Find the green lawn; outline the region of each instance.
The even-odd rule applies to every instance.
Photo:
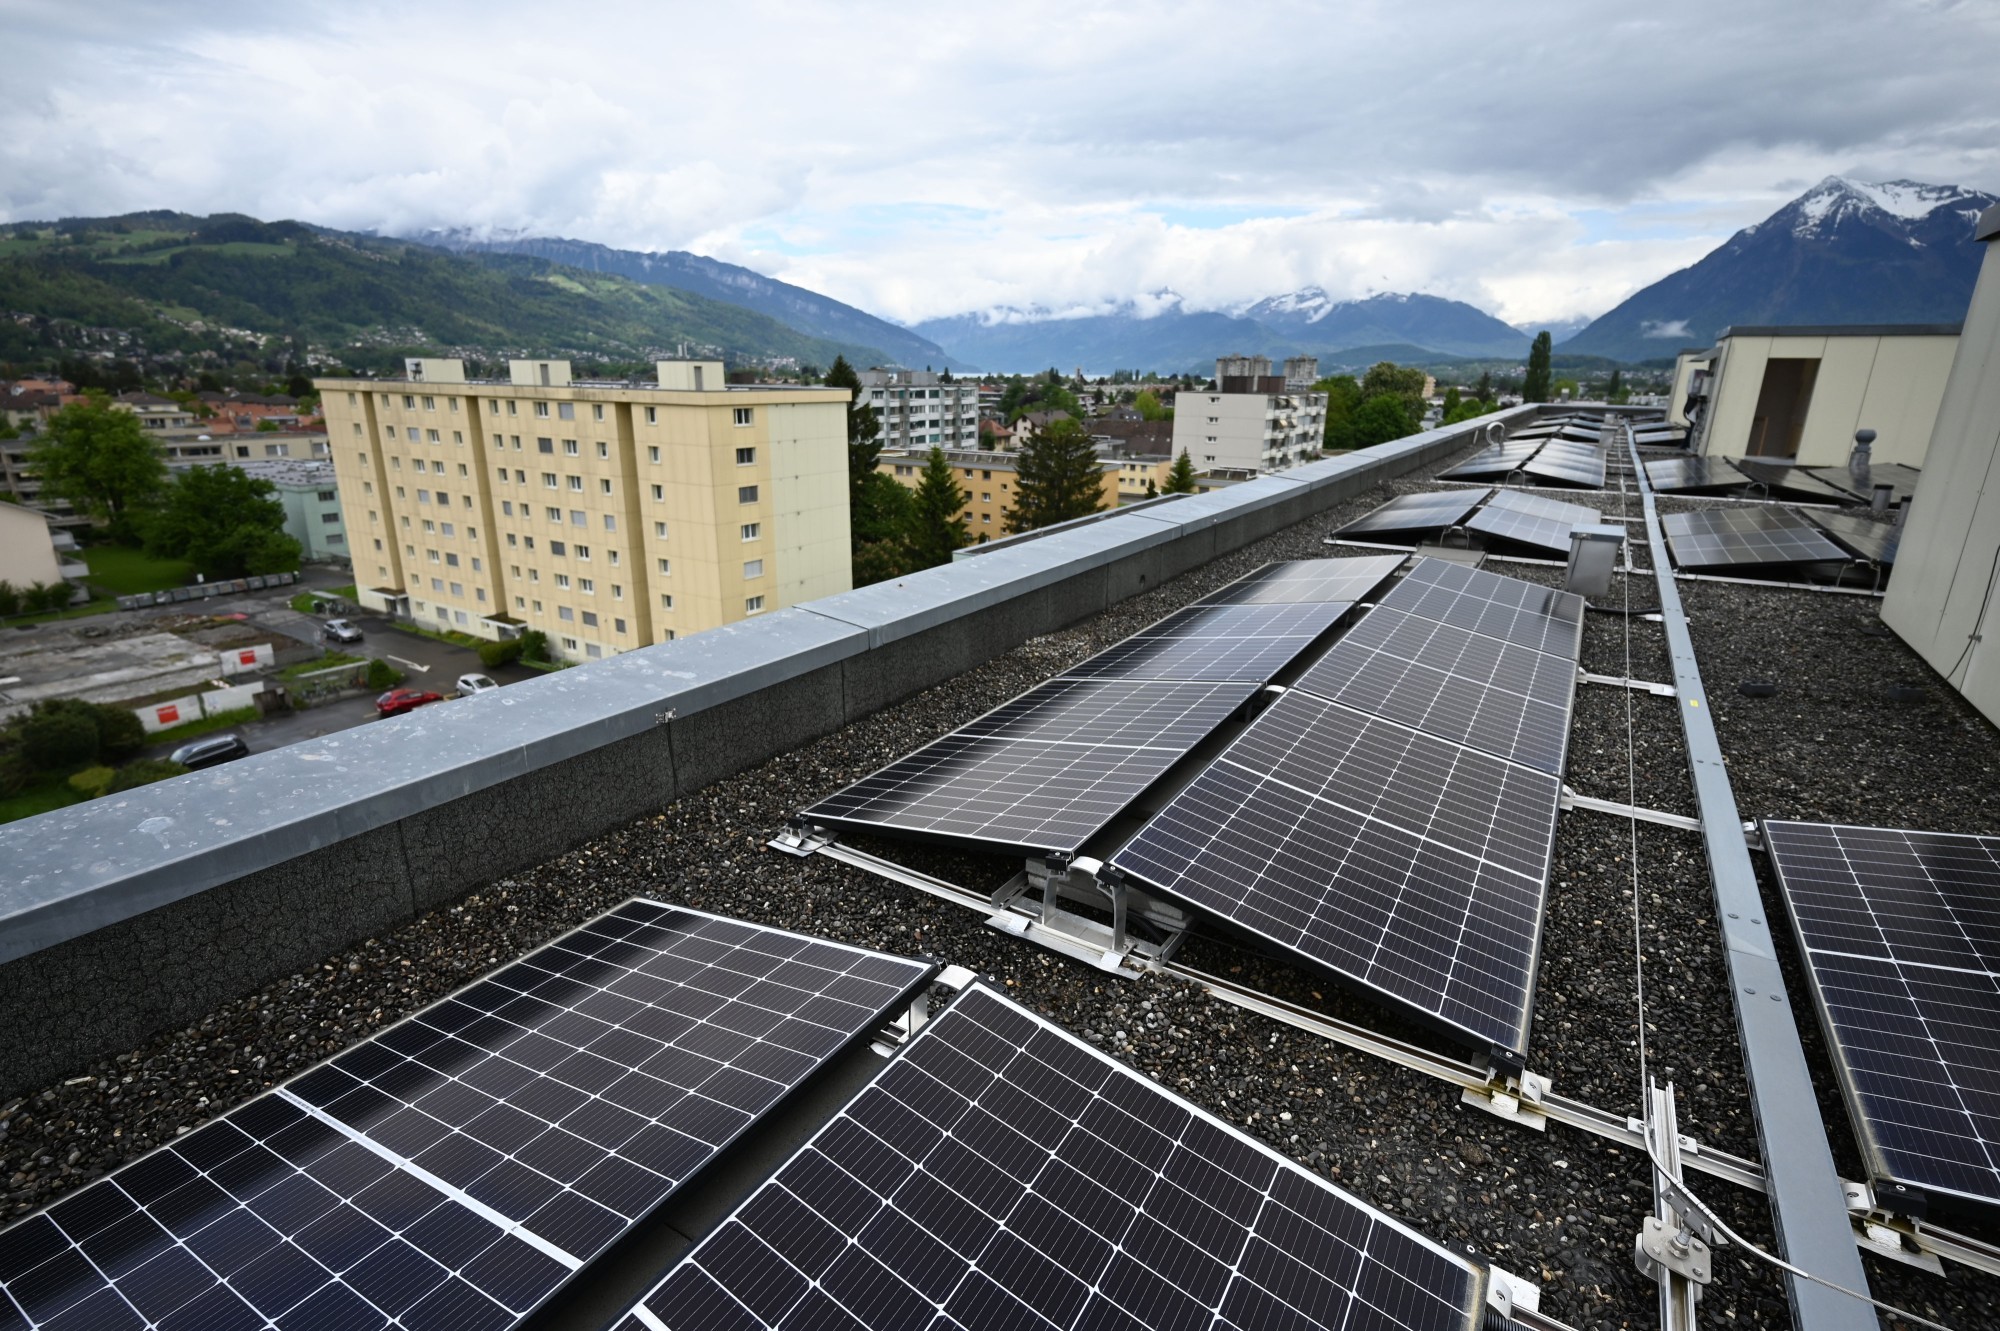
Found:
[[[90,570],[90,584],[113,596],[156,592],[190,584],[194,581],[195,571],[191,561],[153,558],[130,546],[99,545],[85,548],[81,553]]]
[[[353,584],[341,587],[302,591],[293,596],[290,601],[291,608],[303,614],[313,615],[319,613],[314,607],[315,598],[333,597],[341,599],[352,605],[358,606],[357,589]]]
[[[15,821],[83,801],[85,797],[69,786],[63,778],[55,776],[34,779],[15,796],[0,798],[0,823]]]
[[[329,651],[320,658],[286,667],[277,673],[279,678],[290,679],[322,670],[329,670],[341,665],[358,664],[364,662],[367,658],[339,652]]]

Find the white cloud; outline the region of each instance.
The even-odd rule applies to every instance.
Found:
[[[2000,8],[1852,0],[1755,6],[1696,0],[1661,18],[1617,19],[1583,0],[1555,0],[1525,12],[1460,0],[1422,8],[1371,0],[1345,6],[1180,4],[1080,11],[1048,0],[925,11],[867,2],[835,7],[762,0],[692,9],[619,0],[570,11],[513,3],[171,6],[156,0],[75,4],[16,0],[3,14],[11,87],[0,109],[0,218],[23,219],[168,207],[397,230],[464,225],[714,253],[907,321],[1001,304],[1080,310],[1171,289],[1194,306],[1227,306],[1313,283],[1340,297],[1414,288],[1473,301],[1516,323],[1599,312],[1832,172],[2000,186],[2000,136],[1986,90],[2000,59]]]

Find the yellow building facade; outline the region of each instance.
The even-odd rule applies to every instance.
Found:
[[[513,362],[510,381],[467,381],[460,361],[412,360],[404,380],[319,380],[360,602],[366,608],[407,616],[422,625],[502,640],[532,628],[547,634],[552,652],[570,660],[597,659],[851,588],[846,471],[846,389],[726,386],[720,362],[661,362],[660,385],[572,382],[566,361]]]
[[[982,543],[1008,535],[1006,522],[1018,487],[1018,453],[945,449],[944,454],[968,500],[962,511],[972,543]],[[1147,458],[1101,459],[1101,507],[1107,511],[1146,498],[1146,481],[1152,479],[1156,488],[1164,486],[1173,459]],[[882,452],[876,468],[913,490],[920,484],[930,451],[911,449]]]

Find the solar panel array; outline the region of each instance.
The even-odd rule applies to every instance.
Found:
[[[479,1331],[513,1326],[839,1049],[872,1030],[934,973],[932,965],[645,901],[634,901],[210,1124],[80,1190],[0,1236],[0,1327],[62,1328],[446,1328]]]
[[[1541,432],[1531,427],[1479,452],[1440,474],[1440,480],[1501,478],[1518,471],[1560,483],[1594,489],[1603,487],[1606,471],[1606,451],[1599,441],[1598,428],[1558,425]]]
[[[1749,478],[1728,459],[1719,457],[1692,456],[1654,460],[1645,463],[1646,478],[1653,489],[1660,492],[1695,492],[1733,489],[1749,484]]]
[[[1306,560],[1267,565],[973,722],[801,812],[809,823],[914,836],[1012,854],[1073,853],[1244,704],[1402,563],[1401,555],[1363,558]]]
[[[1420,535],[1439,532],[1460,524],[1492,491],[1485,489],[1459,489],[1405,495],[1397,498],[1337,530],[1333,535],[1340,537],[1403,535]]]
[[[1773,494],[1785,495],[1802,500],[1820,502],[1851,502],[1852,496],[1821,479],[1810,471],[1788,463],[1756,458],[1743,458],[1730,460],[1752,483]]]
[[[923,1027],[866,1089],[638,1303],[618,1331],[748,1331],[833,1326],[871,1330],[1057,1327],[1381,1328],[1385,1331],[1474,1331],[1484,1315],[1486,1273],[980,984]]]
[[[1558,438],[1545,446],[1521,469],[1528,474],[1590,489],[1603,488],[1606,472],[1606,454],[1604,448],[1594,443],[1573,442],[1565,438]]]
[[[1813,523],[1854,556],[1887,566],[1894,564],[1903,529],[1899,522],[1880,520],[1854,513],[1815,512],[1809,516]]]
[[[1805,958],[1808,976],[1854,1125],[1873,1177],[1940,1196],[2000,1207],[2000,838],[1767,820],[1763,834]]]
[[[1601,523],[1603,515],[1596,509],[1509,490],[1500,490],[1466,525],[1467,529],[1498,539],[1566,555],[1570,548],[1572,529],[1577,526]]]
[[[1525,1049],[1582,617],[1579,597],[1439,560],[1422,560],[1361,623],[1110,859],[1115,871],[1207,911],[1351,982],[1396,1002],[1465,1040],[1517,1053]]]
[[[1440,473],[1439,480],[1476,479],[1503,477],[1519,469],[1539,451],[1542,440],[1529,440],[1525,442],[1509,442],[1484,449],[1457,465]]]
[[[1823,562],[1847,562],[1849,557],[1808,522],[1790,510],[1765,506],[1743,506],[1663,516],[1660,523],[1677,566],[1684,568],[1732,567]]]
[[[1846,496],[1872,502],[1876,485],[1888,485],[1894,488],[1889,503],[1896,504],[1913,497],[1921,474],[1917,469],[1899,464],[1882,463],[1874,465],[1858,478],[1845,467],[1819,467],[1810,469],[1815,477]]]

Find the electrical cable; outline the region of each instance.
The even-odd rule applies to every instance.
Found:
[[[1997,544],[1993,563],[1989,570],[1989,574],[1982,600],[1964,649],[1951,668],[1943,673],[1947,682],[1965,664],[1973,646],[1981,637],[1980,632],[1995,585],[1996,575],[2000,575],[2000,545]]]

